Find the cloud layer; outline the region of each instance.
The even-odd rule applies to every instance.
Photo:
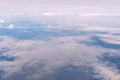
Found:
[[[47,80],[49,79],[56,80],[61,75],[62,77],[65,75],[64,72],[66,72],[66,74],[71,75],[72,74],[67,74],[72,72],[80,74],[79,77],[77,76],[73,76],[76,80],[76,77],[80,78],[82,78],[82,80],[85,80],[90,78],[92,80],[96,79],[111,80],[119,80],[120,78],[119,69],[117,66],[118,64],[110,60],[109,59],[109,55],[115,57],[120,56],[119,54],[120,50],[119,38],[120,30],[118,26],[118,23],[114,23],[113,21],[112,25],[110,25],[108,23],[100,24],[104,22],[101,20],[96,23],[98,24],[93,24],[94,20],[91,22],[83,20],[84,21],[79,22],[80,19],[67,18],[64,20],[58,17],[54,17],[52,20],[50,16],[50,19],[46,19],[46,21],[43,19],[39,19],[35,20],[30,18],[28,20],[26,19],[18,19],[12,18],[12,20],[7,19],[4,23],[0,23],[1,27],[0,28],[0,60],[0,79],[7,80],[11,79],[12,80],[20,80],[18,79],[27,80],[38,80],[43,79]],[[103,58],[106,53],[108,57],[108,60],[104,60]],[[27,36],[23,36],[26,35],[30,35],[30,38],[23,38]],[[83,77],[83,74],[87,76],[87,78]],[[15,27],[10,27],[11,25]],[[88,19],[90,19],[89,16]],[[117,48],[115,47],[118,46]]]

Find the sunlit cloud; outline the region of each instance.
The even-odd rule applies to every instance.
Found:
[[[44,16],[52,16],[56,14],[54,13],[46,12],[48,13],[43,13]]]
[[[6,20],[0,19],[0,23],[4,23],[5,21]]]
[[[15,27],[13,26],[15,25],[11,24],[6,28],[13,29]]]

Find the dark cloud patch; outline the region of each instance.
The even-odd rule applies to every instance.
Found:
[[[5,71],[1,69],[0,70],[0,80],[4,80],[3,77],[5,75]]]
[[[8,47],[2,47],[4,48],[0,48],[0,55],[2,55],[10,50]]]
[[[117,69],[120,70],[120,55],[116,54],[118,55],[111,55],[111,53],[107,53],[103,54],[100,58],[99,56],[100,61],[101,61],[105,63],[105,62],[109,64],[106,65],[110,66],[114,66],[112,65],[116,66]]]
[[[8,77],[3,80],[39,80],[33,77],[32,76],[36,74],[37,75],[41,76],[42,75],[38,73],[46,74],[45,73],[43,70],[44,66],[45,68],[45,63],[44,65],[40,60],[40,63],[29,66],[27,66],[31,63],[28,63],[24,64],[20,70],[16,72],[15,72]],[[29,79],[29,77],[30,77],[30,78]]]
[[[0,51],[0,61],[13,61],[17,58],[16,57],[8,55],[7,52],[9,52],[11,50],[7,47],[3,47],[5,48],[1,48]]]
[[[107,48],[112,49],[120,49],[120,45],[118,44],[114,44],[105,42],[98,37],[92,37],[90,38],[96,42],[93,42],[93,46],[94,44],[97,45]]]
[[[94,80],[98,80],[100,79],[96,79],[94,76],[94,72],[93,74],[92,69],[85,66],[81,67],[83,66],[77,67],[72,65],[68,65],[55,69],[53,73],[47,73],[42,69],[44,69],[44,65],[34,64],[36,65],[28,66],[30,67],[25,66],[18,72],[14,73],[9,77],[6,79],[4,80],[10,80],[8,79],[15,80],[22,80],[20,79],[25,80],[89,80],[87,79]],[[36,77],[32,75],[37,75],[37,77]],[[44,74],[46,75],[41,75]]]
[[[83,41],[81,42],[89,46],[95,46],[100,47],[98,46],[110,49],[115,49],[119,50],[120,49],[120,45],[118,44],[110,43],[104,42],[104,41],[99,38],[101,37],[93,36],[89,39],[93,41]]]
[[[57,69],[56,69],[54,74],[49,74],[42,78],[42,80],[89,80],[87,79],[94,80],[98,80],[96,79],[91,75],[93,75],[92,70],[89,70],[91,69],[84,66],[83,68],[82,66],[78,67],[71,65],[67,65],[62,67],[61,67]]]
[[[12,56],[7,56],[1,55],[0,57],[0,61],[13,61],[17,58],[16,57]]]
[[[42,28],[38,28],[34,27],[36,28],[24,28],[26,29],[18,28],[9,29],[7,28],[0,28],[0,35],[8,36],[18,39],[36,39],[45,40],[50,38],[48,37],[58,37],[63,36],[61,37],[68,36],[74,36],[88,34],[86,32],[82,31],[68,30],[61,30],[57,31],[53,30],[48,31]],[[42,27],[44,27],[43,25]]]

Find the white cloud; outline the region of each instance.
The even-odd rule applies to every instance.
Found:
[[[120,45],[120,36],[119,35],[107,34],[105,35],[99,35],[100,39],[103,41],[107,43]]]
[[[96,77],[101,78],[104,80],[120,80],[120,74],[118,69],[117,71],[117,69],[113,67],[105,66],[105,64],[95,64],[94,68],[95,66],[94,70],[95,69],[96,74],[97,73]]]
[[[6,28],[13,29],[15,27],[13,26],[15,25],[11,24]]]
[[[6,20],[0,19],[0,23],[4,23],[5,21]]]
[[[56,14],[54,13],[46,12],[48,13],[43,13],[43,15],[48,16],[52,16]]]

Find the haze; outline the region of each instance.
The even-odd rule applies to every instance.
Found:
[[[119,6],[120,8],[119,2],[120,4],[120,0],[0,0],[0,13],[3,14],[11,14],[18,13],[33,14],[35,13],[36,14],[48,12],[59,12],[57,13],[62,12],[71,13],[75,12],[74,13],[78,12],[76,13],[87,14],[85,13],[90,14],[98,14],[96,13],[103,14],[118,14],[120,13],[120,9]]]

